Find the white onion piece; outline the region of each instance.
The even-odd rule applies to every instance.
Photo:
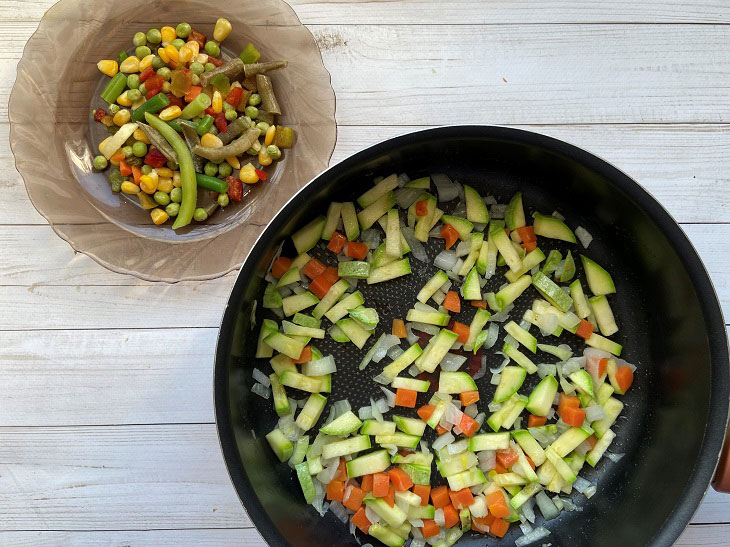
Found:
[[[381,237],[380,233],[376,230],[371,228],[363,231],[360,235],[360,241],[368,246],[369,249],[374,249],[378,247],[381,241]]]
[[[519,347],[519,343],[515,338],[508,334],[503,341],[513,347],[517,348]]]
[[[588,359],[599,359],[604,358],[608,359],[613,358],[612,354],[602,350],[590,347],[586,347],[583,352],[583,355]]]
[[[501,381],[501,373],[493,373],[489,383],[492,385],[498,385]]]
[[[445,517],[444,512],[442,508],[440,508],[435,511],[434,519],[437,525],[441,527],[445,526]]]
[[[487,195],[483,197],[483,199],[484,203],[489,206],[494,205],[498,203],[496,199],[493,195]]]
[[[537,366],[538,368],[537,372],[538,376],[542,379],[549,375],[555,376],[557,373],[556,369],[556,365],[550,364],[539,363]]]
[[[448,403],[445,408],[444,416],[444,420],[450,424],[455,425],[460,423],[463,417],[463,412],[454,405],[452,403]]]
[[[270,388],[261,384],[257,382],[252,386],[251,391],[256,394],[265,399],[270,399]]]
[[[397,205],[402,209],[406,209],[410,207],[420,196],[423,192],[423,189],[413,188],[403,188],[394,191],[394,195]]]
[[[540,491],[535,497],[535,500],[545,520],[549,520],[554,518],[558,516],[560,512],[552,501],[549,497],[544,491]]]
[[[482,378],[486,373],[487,366],[486,365],[486,353],[483,353],[481,358],[480,367],[479,371],[473,376],[473,380],[478,380]]]
[[[323,487],[321,482],[315,478],[313,481],[315,489],[315,497],[311,504],[320,515],[320,516],[324,516],[326,511],[324,507],[324,502],[325,490]]]
[[[390,384],[391,380],[390,379],[386,377],[381,373],[374,377],[373,376],[373,381],[379,384],[386,385]]]
[[[265,275],[264,280],[270,283],[274,283],[279,281],[277,280],[276,280],[270,272],[269,272]]]
[[[366,516],[368,520],[371,524],[374,524],[380,521],[380,516],[371,509],[369,505],[365,505],[365,508]]]
[[[497,373],[501,373],[504,368],[509,364],[510,360],[509,358],[505,357],[505,358],[499,366],[495,368],[490,370],[493,374]],[[503,355],[500,351],[498,354]]]
[[[509,304],[505,309],[491,316],[488,320],[495,322],[502,323],[508,320],[511,312],[514,308],[514,304]]]
[[[376,407],[379,412],[384,413],[389,412],[390,408],[385,398],[379,398],[375,403]]]
[[[401,173],[397,178],[399,187],[403,187],[406,184],[411,181],[410,177],[405,173]]]
[[[438,202],[446,202],[451,201],[459,196],[459,188],[449,177],[441,173],[431,174],[431,179],[436,187],[438,195]]]
[[[466,215],[466,211],[465,198],[461,198],[460,201],[458,201],[451,214],[454,216],[458,216],[465,217]]]
[[[432,444],[432,450],[439,450],[445,446],[454,442],[455,438],[454,435],[448,432],[439,436]]]
[[[457,258],[455,251],[449,250],[444,250],[435,257],[433,262],[434,266],[440,269],[445,270],[451,270],[457,262]]]
[[[486,419],[486,415],[484,412],[480,412],[474,419],[479,425],[480,429],[484,423]]]
[[[495,468],[496,464],[496,451],[489,450],[485,450],[480,452],[477,454],[479,462],[480,469],[485,472]]]
[[[389,358],[394,360],[404,353],[404,351],[400,345],[395,345],[387,351],[387,355]],[[400,341],[397,343],[400,344]]]
[[[622,453],[612,453],[608,451],[604,451],[604,455],[608,458],[613,462],[616,463],[621,460],[624,456],[626,454]]]
[[[541,540],[550,535],[550,531],[541,526],[536,528],[529,533],[515,540],[515,547],[522,547]]]
[[[392,334],[383,334],[374,347],[375,348],[374,352],[372,356],[372,361],[378,363],[385,357],[389,349],[396,346],[400,343],[400,339]]]
[[[379,422],[384,422],[382,414],[379,410],[375,402],[371,396],[370,400],[372,413],[372,417],[378,421]]]
[[[372,407],[370,406],[363,406],[365,407],[361,407],[358,411],[358,416],[360,420],[372,419],[373,418]]]
[[[581,363],[578,359],[571,357],[563,364],[562,369],[562,374],[567,376],[581,369]]]
[[[295,284],[291,285],[290,286],[293,293],[298,295],[302,294],[306,292],[306,289],[305,289],[299,285]]]
[[[406,338],[409,344],[413,344],[417,342],[419,338],[413,332],[410,324],[406,324],[405,326],[407,335]]]
[[[549,419],[547,420],[551,420],[555,417],[556,413],[556,412],[554,408],[551,408],[548,412],[547,418]]]
[[[258,369],[254,368],[252,371],[252,375],[253,379],[264,385],[264,386],[269,387],[271,384],[269,377]]]
[[[488,410],[493,413],[497,411],[502,407],[502,403],[490,402],[488,405]]]
[[[505,204],[493,204],[490,209],[490,215],[489,215],[491,219],[503,219],[508,206]]]
[[[410,547],[425,547],[426,544],[424,539],[415,539],[415,532],[419,530],[418,529],[417,527],[413,532],[414,532],[414,539],[410,542]]]
[[[486,349],[492,348],[495,344],[497,340],[499,331],[499,325],[496,323],[491,323],[487,331],[487,336],[484,342],[482,347]]]
[[[451,455],[459,454],[467,450],[469,442],[468,439],[464,439],[457,442],[447,445],[447,452]]]
[[[398,453],[398,448],[396,445],[383,443],[381,446],[382,448],[386,449],[389,453],[391,457]]]
[[[428,237],[431,238],[441,238],[441,230],[443,229],[443,225],[442,224],[438,224],[429,232]]]
[[[471,246],[470,241],[462,241],[458,243],[458,244],[455,250],[456,256],[459,257],[465,256],[469,254]]]
[[[411,250],[411,256],[422,262],[426,262],[428,258],[427,254],[423,245],[420,241],[416,239],[413,229],[406,226],[401,221],[401,232]]]
[[[329,415],[325,421],[325,424],[328,424],[334,420],[336,410],[334,405],[330,407]]]
[[[441,305],[445,299],[446,295],[441,289],[438,289],[433,295],[431,298],[438,304]]]
[[[578,476],[576,480],[572,483],[572,485],[579,493],[583,493],[591,484],[590,482],[582,477]]]
[[[286,285],[288,286],[279,287],[278,290],[283,299],[287,296],[289,296],[292,294],[291,285]]]
[[[591,405],[585,409],[586,414],[585,415],[586,420],[590,422],[596,421],[605,418],[605,413],[603,409],[600,405]]]
[[[522,422],[522,418],[521,416],[516,419],[515,420],[513,424],[514,429],[517,430],[521,429]]]
[[[408,374],[413,377],[414,377],[418,376],[421,372],[419,368],[418,368],[415,364],[410,366],[407,370]]]
[[[555,314],[549,313],[543,313],[545,314],[538,315],[536,319],[537,324],[540,329],[542,335],[545,336],[552,335],[558,327],[558,318]]]
[[[302,366],[302,373],[309,376],[319,376],[336,372],[337,370],[335,361],[333,355],[328,355],[320,359],[309,361]]]
[[[586,230],[582,226],[578,226],[575,231],[575,235],[579,240],[584,248],[588,248],[594,237]]]
[[[614,357],[615,360],[618,367],[623,366],[628,366],[634,373],[637,369],[638,368],[636,366],[630,363],[629,363],[622,359]]]
[[[476,403],[472,403],[464,408],[463,412],[470,417],[473,418],[478,414],[478,409]]]
[[[435,308],[427,304],[422,303],[418,301],[414,303],[414,309],[418,311],[436,312],[439,311]]]
[[[474,223],[474,230],[478,232],[483,232],[485,229],[487,225],[486,223]]]
[[[339,463],[339,459],[333,458],[331,464],[323,468],[323,470],[318,473],[316,477],[320,481],[324,484],[329,484],[333,479],[337,471]]]
[[[331,510],[336,517],[338,517],[341,522],[345,523],[348,521],[349,515],[347,511],[344,506],[337,501],[332,501],[329,506],[329,510]]]
[[[426,455],[430,454],[430,453],[427,442],[423,440],[421,440],[420,443],[421,452]]]
[[[440,363],[440,368],[445,371],[450,372],[456,371],[463,365],[467,358],[463,356],[450,353],[446,353],[446,354]]]
[[[406,324],[409,325],[414,329],[432,335],[436,335],[440,330],[440,328],[434,325],[418,322],[410,322]]]
[[[556,268],[554,273],[554,277],[556,281],[560,278],[564,271],[566,262],[563,258],[558,264]]]
[[[532,525],[527,522],[521,522],[519,526],[523,534],[529,534],[533,529]],[[527,504],[522,504],[524,505],[520,508],[520,512],[524,514],[524,506]],[[527,520],[530,520],[525,516],[523,517]],[[534,512],[533,514],[533,519],[534,517]]]
[[[383,392],[385,396],[387,404],[391,408],[395,406],[395,397],[396,397],[395,393],[394,393],[388,389],[382,386],[380,386],[380,388]]]
[[[583,493],[583,495],[588,499],[592,498],[595,494],[597,489],[596,485],[590,485]]]

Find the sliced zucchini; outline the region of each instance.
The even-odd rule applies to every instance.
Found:
[[[500,311],[504,309],[518,298],[532,283],[532,277],[529,275],[523,275],[514,282],[509,284],[494,295],[495,301],[499,309],[494,311]]]
[[[430,386],[430,382],[425,380],[416,379],[416,378],[397,377],[392,380],[391,386],[395,389],[401,388],[415,391],[423,393],[427,392]]]
[[[401,432],[397,432],[389,435],[375,435],[375,443],[379,445],[394,445],[400,447],[413,449],[417,447],[421,439],[421,436],[411,435]]]
[[[407,311],[406,320],[410,322],[419,322],[439,326],[447,326],[451,319],[449,313],[433,312],[412,309]]]
[[[399,356],[383,369],[382,374],[384,377],[391,381],[401,372],[411,365],[422,353],[422,350],[418,344],[419,343],[413,343],[404,353]]]
[[[324,315],[328,319],[333,323],[335,323],[347,315],[348,315],[349,310],[357,308],[359,306],[364,304],[364,299],[362,294],[359,290],[345,296],[336,304],[329,309]]]
[[[330,240],[332,235],[336,229],[341,217],[341,213],[342,203],[336,202],[331,202],[328,208],[325,225],[321,237],[325,240]]]
[[[401,258],[402,254],[401,243],[401,235],[399,219],[399,214],[397,209],[390,209],[387,214],[386,239],[386,256],[393,258]]]
[[[582,427],[572,427],[564,432],[551,444],[549,448],[555,451],[556,454],[562,458],[566,456],[592,435],[594,431],[589,427],[584,426]]]
[[[590,297],[590,303],[594,313],[596,321],[603,336],[610,336],[618,331],[618,329],[613,312],[606,296],[604,295]]]
[[[293,294],[282,299],[282,305],[285,316],[292,316],[296,313],[315,305],[320,301],[313,293],[307,291],[300,294]]]
[[[347,239],[350,241],[354,241],[359,237],[360,229],[354,205],[352,202],[343,202],[341,208],[341,215]]]
[[[504,327],[505,331],[514,338],[522,345],[533,353],[536,353],[537,347],[537,342],[536,338],[513,321],[509,321]]]
[[[255,358],[270,358],[273,354],[273,349],[263,341],[269,335],[278,332],[278,327],[275,321],[268,319],[264,319],[260,330]]]
[[[554,217],[541,214],[537,212],[533,214],[533,226],[536,235],[566,241],[572,243],[576,243],[576,238],[572,230],[562,221]]]
[[[370,448],[371,444],[369,436],[365,435],[358,435],[342,440],[333,442],[325,445],[322,450],[322,457],[324,460],[356,453]]]
[[[448,281],[448,277],[446,273],[440,270],[427,282],[417,295],[416,299],[420,302],[424,304],[436,293],[436,291]]]
[[[459,371],[453,372],[441,370],[439,378],[439,386],[438,390],[440,393],[455,394],[470,391],[475,391],[478,389],[473,379],[468,373]]]
[[[350,318],[338,320],[336,324],[350,340],[354,344],[361,350],[372,333],[358,325],[356,321]]]
[[[527,356],[507,342],[505,342],[503,346],[502,351],[506,356],[513,360],[530,374],[537,372],[537,367]]]
[[[498,228],[492,229],[490,226],[490,235],[501,256],[503,257],[510,270],[516,273],[522,270],[522,261],[518,252],[513,245],[512,242],[503,229]]]
[[[292,235],[291,237],[298,254],[301,254],[306,252],[313,248],[321,238],[326,223],[326,219],[324,216],[320,215]]]
[[[495,392],[493,401],[499,403],[503,402],[509,399],[513,394],[517,392],[522,385],[526,377],[527,372],[523,367],[507,366],[501,372],[500,381]]]
[[[430,339],[426,347],[421,354],[414,362],[420,370],[427,372],[433,372],[446,354],[451,348],[458,338],[457,334],[445,328],[439,331],[439,333]]]
[[[591,451],[586,456],[586,462],[594,468],[616,436],[616,435],[612,430],[608,429],[599,440]]]
[[[469,441],[469,450],[476,452],[487,450],[505,450],[509,448],[509,439],[510,435],[507,431],[503,433],[488,433],[478,434],[472,437]]]
[[[560,283],[564,283],[570,281],[574,276],[576,272],[576,268],[574,259],[570,250],[568,252],[565,259],[564,269],[559,278]]]
[[[470,270],[463,283],[461,289],[461,296],[467,300],[482,300],[481,291],[481,287],[478,272],[476,266]]]
[[[347,277],[359,279],[366,279],[370,273],[370,263],[363,261],[344,261],[338,263],[338,275],[341,277]]]
[[[469,327],[469,337],[465,345],[475,347],[477,339],[482,329],[486,324],[491,315],[488,311],[478,308]]]
[[[486,478],[483,473],[479,468],[475,467],[463,472],[449,476],[447,479],[450,490],[459,490],[486,483]]]
[[[419,419],[396,415],[393,415],[393,420],[399,430],[409,435],[421,437],[425,431],[426,423]]]
[[[284,334],[290,336],[306,336],[311,338],[322,339],[325,337],[325,332],[323,329],[306,327],[284,320],[282,323]]]
[[[360,434],[369,435],[387,435],[395,433],[396,427],[395,422],[387,421],[379,422],[373,419],[368,419],[363,422],[363,424],[360,430]]]
[[[390,280],[401,276],[411,274],[411,268],[409,258],[404,258],[372,270],[367,280],[367,284],[374,284]]]
[[[541,272],[537,272],[532,278],[532,284],[545,299],[557,308],[563,312],[568,312],[571,308],[573,304],[573,299],[547,276]]]
[[[285,371],[280,376],[280,381],[282,385],[305,391],[312,393],[320,393],[323,389],[322,380],[317,377],[309,377],[294,371]]]
[[[357,214],[357,219],[361,230],[365,230],[371,227],[382,216],[395,205],[395,198],[392,191],[388,191]]]
[[[586,275],[588,285],[593,295],[597,296],[610,294],[616,292],[615,285],[610,274],[602,267],[594,261],[584,255],[580,255],[581,259]]]
[[[270,446],[281,462],[287,461],[293,453],[294,448],[291,442],[286,437],[280,429],[276,428],[270,432],[265,436]]]
[[[531,414],[538,416],[547,416],[552,406],[556,394],[558,390],[558,382],[554,376],[549,375],[544,377],[530,393],[526,407]]]
[[[327,401],[326,397],[323,396],[318,393],[312,393],[297,417],[295,422],[298,427],[305,431],[310,430],[319,419],[323,411]]]
[[[347,290],[350,286],[346,280],[340,279],[332,286],[312,311],[313,316],[318,319],[325,315]]]
[[[483,199],[475,189],[468,185],[464,184],[463,186],[465,195],[467,218],[470,222],[485,224],[489,222],[489,213],[486,205]]]
[[[623,403],[614,397],[609,397],[607,401],[602,406],[605,416],[604,418],[591,424],[597,438],[601,439],[611,427],[623,409]]]
[[[305,344],[295,339],[280,333],[276,332],[267,336],[264,340],[264,342],[276,351],[285,355],[293,359],[298,359],[300,356],[304,348]]]
[[[398,178],[396,174],[393,174],[387,177],[357,198],[357,202],[363,209],[374,203],[394,189],[398,187]]]
[[[545,255],[539,248],[535,248],[534,250],[526,254],[522,262],[522,267],[519,272],[514,272],[511,270],[506,272],[505,276],[509,282],[515,282],[520,276],[529,272],[533,267],[537,266],[545,259]]]
[[[592,378],[586,370],[581,369],[572,373],[567,377],[575,384],[579,392],[583,393],[591,398],[595,398],[595,391]]]
[[[516,430],[512,432],[512,436],[522,449],[530,458],[536,466],[540,466],[547,460],[543,449],[540,445],[534,438],[528,430]]]
[[[349,435],[351,433],[355,431],[363,425],[363,422],[350,409],[328,424],[320,428],[320,432],[328,435],[341,436]]]
[[[314,500],[316,493],[313,481],[309,472],[309,464],[303,462],[296,465],[295,470],[306,502],[310,503]]]
[[[288,414],[291,412],[289,401],[284,388],[280,382],[277,373],[272,373],[269,377],[271,383],[271,387],[273,398],[274,407],[278,416],[283,416]]]
[[[468,238],[474,227],[473,223],[466,219],[462,217],[455,216],[449,215],[443,215],[441,220],[444,224],[448,224],[454,228],[459,234],[460,238],[465,241]]]
[[[606,351],[613,354],[613,355],[620,356],[622,351],[622,346],[619,344],[593,332],[587,341],[586,339],[586,344],[592,347]]]

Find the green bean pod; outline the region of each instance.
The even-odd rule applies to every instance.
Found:
[[[200,85],[206,87],[211,82],[213,78],[219,74],[223,74],[229,78],[229,80],[233,80],[244,73],[244,62],[239,58],[233,58],[213,70],[200,75]]]
[[[196,131],[199,136],[202,136],[210,130],[214,122],[214,118],[210,115],[206,114],[201,120],[198,124]]]
[[[263,74],[271,71],[286,67],[288,63],[286,60],[279,60],[277,61],[273,61],[262,63],[244,64],[243,68],[245,76],[248,78],[259,74]]]
[[[260,132],[258,129],[249,129],[246,133],[229,144],[218,148],[211,148],[200,145],[194,147],[194,153],[212,161],[222,161],[231,156],[237,156],[248,150],[258,139]]]
[[[131,116],[132,121],[139,122],[146,118],[146,113],[155,113],[160,111],[169,105],[170,103],[169,99],[165,93],[158,93],[146,101],[135,110],[133,112]]]
[[[265,110],[266,111],[273,114],[280,115],[281,111],[277,100],[275,96],[270,78],[263,74],[258,74],[256,77],[256,81],[261,100]]]
[[[211,105],[211,99],[206,93],[200,93],[197,97],[186,106],[183,110],[180,117],[185,120],[189,120],[203,114],[206,109]]]
[[[174,150],[160,132],[146,124],[139,122],[139,126],[148,138],[150,141],[151,145],[155,146],[167,159],[179,164],[178,157]]]
[[[196,177],[197,185],[200,187],[220,193],[226,193],[228,189],[228,183],[216,177],[212,177],[202,174],[197,174]]]
[[[112,105],[123,92],[126,86],[127,80],[127,76],[120,72],[114,76],[101,93],[101,98]]]

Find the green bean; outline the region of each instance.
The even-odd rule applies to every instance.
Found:
[[[144,117],[152,127],[159,131],[172,147],[177,155],[180,168],[180,174],[182,185],[182,199],[180,211],[173,225],[173,229],[178,229],[189,224],[194,213],[197,199],[197,185],[196,181],[192,155],[181,137],[171,128],[156,116],[148,113]]]
[[[196,174],[197,186],[220,193],[226,193],[228,188],[228,184],[224,181],[218,178],[213,176],[209,176],[202,174]]]
[[[211,104],[211,99],[206,93],[201,93],[184,108],[181,114],[181,119],[188,120],[201,115]]]
[[[238,78],[244,71],[244,63],[238,58],[234,58],[225,62],[219,67],[214,67],[214,69],[204,73],[201,76],[201,85],[204,87],[208,85],[216,75],[222,74],[228,77],[229,81]]]
[[[101,98],[111,105],[114,104],[117,99],[122,93],[126,87],[127,83],[127,76],[123,73],[119,72],[114,76],[101,93]]]
[[[206,114],[201,120],[196,130],[197,134],[201,136],[208,132],[211,128],[214,122],[214,118],[210,115]]]
[[[262,63],[244,64],[243,69],[244,73],[247,78],[253,76],[260,74],[264,74],[271,71],[286,67],[288,63],[286,60],[280,60],[276,61],[273,61]]]
[[[273,125],[275,120],[274,114],[266,111],[260,108],[259,108],[257,120],[257,123],[264,122],[270,125]]]
[[[168,142],[168,141],[160,132],[146,124],[139,122],[139,128],[143,131],[150,141],[150,143],[156,147],[168,160],[177,161],[178,159],[175,151]],[[166,122],[161,122],[166,124]]]
[[[193,153],[194,146],[200,144],[200,138],[196,131],[198,124],[192,121],[182,121],[179,123],[186,143],[193,156],[193,160],[195,171],[199,173],[199,172],[203,171],[205,163],[205,159]]]
[[[217,148],[210,148],[199,145],[194,148],[194,153],[207,159],[215,161],[222,161],[231,156],[238,156],[250,148],[253,144],[258,142],[258,137],[261,132],[257,129],[249,129],[240,137],[225,146]]]
[[[132,121],[139,122],[145,119],[147,113],[154,113],[158,112],[169,105],[170,101],[166,94],[162,93],[158,93],[146,101],[135,110],[133,112],[131,116]]]
[[[94,157],[93,163],[93,167],[98,170],[103,170],[108,166],[108,162],[105,156],[101,155]]]
[[[259,93],[261,96],[263,106],[266,111],[277,115],[281,114],[281,110],[275,96],[270,78],[263,74],[256,75],[256,80]]]
[[[245,131],[250,128],[245,118],[238,118],[229,124],[225,132],[219,134],[219,138],[220,138],[224,145],[227,144],[233,140],[238,137]]]

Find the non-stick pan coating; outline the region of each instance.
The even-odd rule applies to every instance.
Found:
[[[610,270],[619,292],[611,301],[621,331],[614,338],[624,346],[623,358],[639,366],[633,388],[622,399],[626,406],[614,429],[618,436],[609,450],[626,454],[618,464],[604,458],[595,471],[586,465],[581,475],[598,484],[598,492],[590,501],[575,492],[572,497],[583,510],[562,515],[547,524],[552,545],[669,545],[681,532],[702,497],[717,458],[727,417],[728,383],[727,346],[723,322],[708,277],[690,244],[665,211],[629,178],[586,152],[542,136],[504,128],[450,127],[407,135],[367,150],[326,172],[295,198],[265,231],[239,274],[222,326],[216,364],[216,407],[221,441],[234,484],[255,524],[271,545],[357,545],[347,528],[331,512],[321,519],[310,506],[305,506],[293,471],[277,461],[263,437],[278,421],[271,403],[250,392],[252,367],[270,372],[267,360],[254,360],[258,327],[250,330],[251,304],[263,294],[262,274],[276,245],[298,225],[323,212],[330,201],[353,200],[372,185],[373,176],[406,173],[413,178],[440,171],[504,202],[521,190],[527,213],[560,211],[572,226],[581,225],[595,237],[587,252],[581,246],[549,245],[562,251],[584,252]],[[347,398],[355,409],[383,395],[372,379],[387,361],[356,370],[363,353],[350,344],[337,344],[328,338],[315,344],[338,363],[329,402]],[[381,318],[376,334],[389,329],[393,317],[404,318],[418,291],[436,269],[411,258],[413,275],[371,287],[359,283],[367,305],[376,307]],[[494,392],[489,373],[477,382],[482,394],[481,411]],[[516,525],[502,541],[486,540],[488,544],[510,545],[521,533]],[[457,545],[485,545],[485,537],[468,534]],[[559,340],[582,353],[582,344],[566,333]],[[497,367],[503,358],[494,354],[500,343],[488,352],[487,366]],[[467,304],[455,318],[467,323],[475,311]],[[442,240],[429,242],[429,259],[443,249]],[[520,318],[530,299],[523,298],[511,316]],[[489,281],[487,290],[494,290],[505,281],[500,274]],[[520,391],[525,394],[539,380],[534,374]],[[319,247],[310,253],[337,265]],[[535,362],[556,362],[552,357],[538,352]],[[259,304],[255,315],[258,326],[266,312]],[[283,255],[295,255],[288,240]],[[415,410],[397,409],[398,413],[415,416]],[[371,537],[361,538],[362,542],[379,543]]]

